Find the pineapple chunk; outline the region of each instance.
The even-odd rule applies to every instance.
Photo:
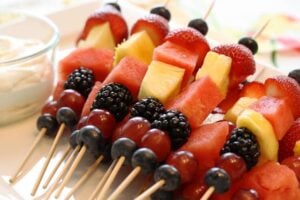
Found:
[[[105,22],[105,23],[93,27],[90,31],[88,35],[85,40],[80,40],[78,44],[78,47],[81,48],[93,47],[94,48],[105,48],[114,50],[115,46],[115,42],[112,34],[110,26],[108,22]]]
[[[149,65],[152,59],[153,52],[155,47],[151,39],[145,30],[134,34],[126,41],[119,45],[117,47],[115,51],[114,66],[116,66],[122,58],[126,56],[130,56],[134,57],[148,65]]]
[[[294,148],[293,147],[294,156],[300,156],[300,140],[299,140],[297,141],[296,142]]]
[[[235,124],[237,119],[241,112],[247,108],[253,103],[257,101],[257,99],[255,98],[245,97],[241,97],[227,112],[223,118],[234,123]]]
[[[197,80],[204,76],[210,76],[211,78],[216,84],[220,89],[223,95],[226,96],[228,88],[229,80],[229,74],[230,72],[232,59],[230,57],[210,51],[211,52],[208,52],[204,60],[204,62],[202,66],[198,71],[196,75],[196,80]]]
[[[179,93],[181,85],[185,70],[181,68],[161,62],[157,61],[152,61],[148,68],[148,69],[144,78],[141,85],[138,97],[140,99],[148,97],[154,97],[160,100],[160,102],[164,104],[169,100],[174,97]]]
[[[279,145],[275,134],[272,126],[268,120],[263,117],[263,115],[257,112],[250,109],[245,109],[239,116],[237,119],[237,127],[244,127],[250,130],[256,137],[259,144],[260,152],[261,154],[259,159],[259,163],[262,163],[266,161],[271,160],[275,161],[277,160],[277,156]]]

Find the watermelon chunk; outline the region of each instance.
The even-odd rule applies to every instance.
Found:
[[[153,55],[153,60],[161,61],[162,62],[179,67],[185,69],[185,72],[182,83],[182,88],[186,86],[192,79],[192,76],[196,66],[199,55],[198,54],[187,49],[181,46],[169,41],[166,41],[161,45],[155,48]]]
[[[229,125],[227,121],[224,121],[211,124],[207,124],[202,126],[197,129],[193,130],[188,140],[179,150],[184,150],[189,151],[193,153],[197,159],[199,163],[199,171],[204,172],[210,168],[216,165],[216,163],[220,156],[220,151],[225,143],[227,137],[229,133]]]
[[[135,58],[134,57],[126,56],[119,63],[111,72],[104,81],[103,83],[104,85],[108,83],[115,82],[122,84],[128,88],[131,92],[132,95],[136,98],[138,94],[140,87],[142,81],[146,73],[147,69],[147,65]]]
[[[90,109],[96,96],[98,92],[101,88],[103,84],[100,82],[96,82],[93,87],[90,93],[87,98],[82,110],[81,117],[81,118],[85,116],[88,116],[89,112],[90,114]]]
[[[64,89],[64,85],[65,81],[63,80],[58,80],[58,81],[53,92],[53,99],[54,101],[58,101],[60,97],[60,95]]]
[[[108,75],[112,68],[113,59],[114,53],[112,50],[106,49],[84,48],[79,48],[73,51],[67,56],[60,61],[58,71],[59,75],[59,79],[64,80],[66,80],[69,74],[77,68],[82,67],[88,68],[92,70],[95,76],[95,80],[98,81],[102,82],[106,77]]]
[[[251,105],[250,108],[262,114],[271,124],[278,140],[281,140],[293,123],[294,122],[294,118],[291,110],[285,100],[272,97],[262,97],[256,102]]]
[[[223,99],[224,97],[221,91],[213,81],[207,76],[206,76],[194,82],[186,88],[176,97],[168,104],[167,108],[178,110],[185,114],[192,128],[198,128],[206,118],[213,110]]]
[[[259,199],[270,200],[281,200],[285,199],[294,200],[300,199],[299,184],[296,176],[294,172],[286,166],[285,166],[273,161],[270,161],[265,163],[254,168],[246,174],[242,179],[243,180],[239,188],[244,188],[246,189],[251,188],[256,190],[259,195]]]

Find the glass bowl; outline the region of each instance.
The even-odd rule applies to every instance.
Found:
[[[45,102],[51,94],[53,88],[54,74],[54,61],[55,49],[59,41],[59,35],[58,28],[47,18],[23,12],[15,11],[5,11],[0,13],[0,126],[27,117],[40,110]]]

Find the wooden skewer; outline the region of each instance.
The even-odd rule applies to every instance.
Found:
[[[99,191],[103,185],[106,181],[114,167],[116,162],[116,160],[114,160],[108,169],[105,173],[101,180],[96,187],[96,188],[93,192],[91,196],[90,196],[88,200],[94,200],[96,195],[97,195]]]
[[[203,18],[205,21],[207,18],[210,14],[215,4],[216,0],[213,0],[205,14]]]
[[[76,155],[79,151],[81,147],[79,144],[74,150],[69,158],[65,164],[64,167],[60,173],[56,178],[51,186],[47,192],[45,198],[45,200],[48,200],[53,192],[55,190],[63,176],[67,173],[67,171],[73,162],[76,157]]]
[[[271,20],[272,19],[268,19],[265,23],[252,37],[254,39],[255,39],[261,35],[261,34],[266,28],[269,24]]]
[[[133,200],[144,200],[146,199],[154,193],[159,189],[165,184],[165,180],[161,180],[157,182],[141,194]]]
[[[58,169],[66,158],[72,149],[71,145],[70,147],[69,145],[68,147],[63,154],[63,155],[58,162],[55,167],[54,167],[52,171],[46,180],[43,186],[44,189],[47,188],[50,182],[57,171]]]
[[[117,198],[129,185],[140,172],[142,167],[138,166],[133,169],[135,170],[132,170],[130,174],[126,177],[113,193],[106,199],[108,200],[113,200]]]
[[[106,198],[104,198],[106,194],[107,191],[111,185],[117,174],[121,168],[123,164],[125,161],[125,157],[123,156],[121,156],[118,160],[116,164],[115,165],[115,166],[107,180],[102,189],[100,192],[100,193],[97,199],[99,200],[103,200]]]
[[[83,157],[87,149],[86,146],[82,146],[82,147],[78,154],[69,170],[63,180],[61,185],[59,187],[57,192],[55,196],[55,198],[59,198],[61,193],[63,190],[65,186],[70,179],[76,169]]]
[[[201,198],[200,200],[208,200],[213,193],[215,189],[212,185],[211,187],[209,187]]]
[[[37,181],[36,181],[32,190],[31,195],[33,196],[35,195],[38,188],[45,173],[51,159],[56,149],[58,143],[63,133],[65,128],[65,124],[63,122],[60,126],[58,131],[54,139],[53,143],[47,156],[46,162],[44,164],[42,169],[39,174]]]
[[[70,198],[73,193],[86,181],[92,173],[96,170],[98,166],[104,158],[102,155],[100,156],[99,156],[97,160],[93,163],[85,173],[77,182],[72,188],[72,190],[67,194],[65,198],[66,200]]]
[[[46,128],[42,128],[39,132],[38,135],[31,146],[26,154],[26,155],[20,165],[17,169],[15,173],[9,180],[10,183],[14,183],[18,177],[18,176],[25,165],[30,157],[37,146],[37,145],[43,137],[46,134],[47,130]]]

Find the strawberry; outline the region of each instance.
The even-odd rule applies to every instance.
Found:
[[[128,35],[128,29],[127,24],[125,20],[122,16],[120,12],[118,10],[111,6],[106,6],[102,8],[97,10],[96,12],[89,16],[87,20],[86,21],[85,26],[79,37],[77,41],[77,43],[81,40],[86,38],[89,32],[93,27],[97,25],[101,25],[102,23],[109,22],[112,33],[114,37],[116,43],[120,43],[125,39],[127,39]]]
[[[227,94],[226,98],[217,106],[219,109],[219,113],[221,113],[225,114],[236,102],[239,99],[241,91],[242,85],[242,84],[237,85],[239,86],[230,89]]]
[[[299,117],[300,117],[300,85],[292,78],[285,76],[278,76],[274,78],[269,78],[265,81],[265,85],[266,91],[267,96],[284,99],[286,100],[291,109],[295,119]]]
[[[135,33],[143,30],[147,32],[156,46],[162,44],[163,40],[168,33],[169,32],[169,28],[168,21],[164,18],[156,14],[150,14],[146,16],[142,18],[141,18],[134,23],[131,30],[131,35]]]
[[[240,97],[248,97],[260,99],[258,98],[265,96],[266,93],[265,90],[264,84],[261,83],[256,81],[255,81],[245,84],[240,94]]]
[[[179,45],[191,51],[195,52],[199,55],[197,63],[197,65],[199,68],[202,64],[207,52],[211,49],[206,39],[201,33],[196,30],[192,28],[180,28],[170,31],[168,34],[165,38],[165,41],[169,41]],[[197,72],[197,69],[195,69],[195,72]]]
[[[255,63],[254,58],[250,50],[246,47],[242,45],[236,44],[225,44],[227,45],[222,45],[214,47],[212,51],[228,56],[232,58],[232,62],[229,80],[230,80],[229,84],[229,88],[235,87],[236,86],[240,83],[244,81],[250,75],[254,74],[255,70]]]
[[[282,139],[279,143],[279,161],[285,160],[284,159],[294,155],[294,151],[293,150],[295,145],[298,140],[300,140],[300,118],[296,119],[293,124]]]

